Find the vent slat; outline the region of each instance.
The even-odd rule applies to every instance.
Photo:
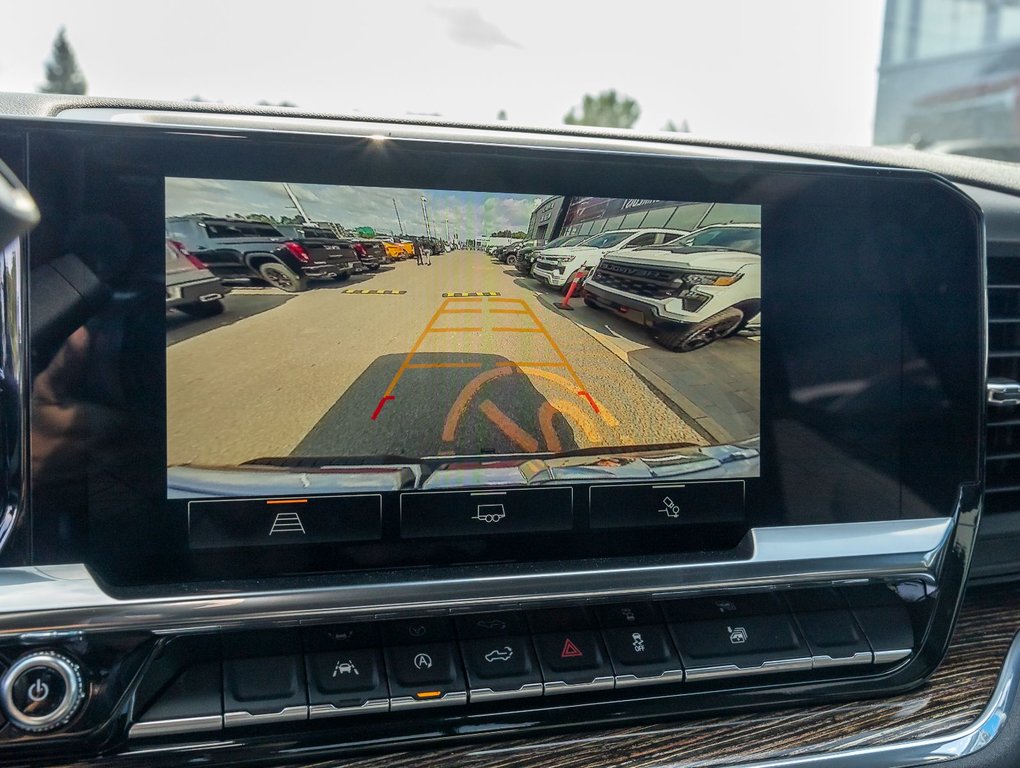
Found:
[[[989,376],[999,376],[1013,379],[1020,377],[1020,243],[1008,243],[989,241],[988,249]],[[1020,410],[995,408],[989,411],[986,453],[986,514],[997,516],[1020,512]]]

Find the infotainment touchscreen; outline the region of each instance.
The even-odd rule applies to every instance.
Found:
[[[328,507],[346,493],[549,485],[575,480],[725,480],[742,500],[739,478],[758,476],[761,303],[761,207],[678,200],[624,199],[181,178],[166,179],[166,331],[168,496],[177,499],[242,499],[241,507],[271,504],[273,537],[310,536],[299,510]],[[691,488],[659,489],[655,507],[663,522],[686,514]],[[478,527],[501,526],[508,509],[495,495],[472,505]],[[294,504],[277,497],[303,492]]]

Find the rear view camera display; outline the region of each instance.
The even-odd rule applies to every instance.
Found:
[[[166,334],[168,486],[170,498],[269,496],[299,492],[323,494],[654,478],[727,479],[758,476],[761,291],[760,207],[714,203],[170,178],[166,182]],[[500,515],[496,505],[478,513]]]

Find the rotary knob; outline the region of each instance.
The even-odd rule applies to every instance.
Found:
[[[59,654],[48,652],[37,652],[21,657],[0,679],[0,705],[9,721],[18,728],[31,732],[43,732],[55,729],[67,723],[77,713],[84,699],[84,686],[80,668],[75,662]]]

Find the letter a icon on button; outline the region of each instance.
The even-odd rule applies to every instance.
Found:
[[[574,658],[583,656],[583,652],[568,638],[566,638],[561,654],[561,658]]]

